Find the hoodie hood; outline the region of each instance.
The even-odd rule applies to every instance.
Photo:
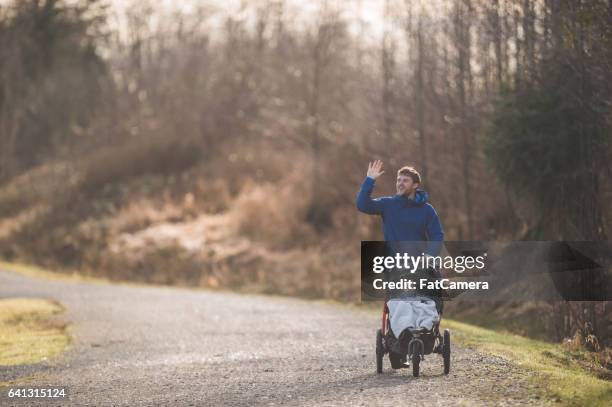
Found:
[[[414,199],[408,198],[402,195],[396,195],[397,197],[405,202],[407,206],[419,206],[423,205],[428,202],[428,193],[424,190],[420,189],[416,189],[415,195]]]

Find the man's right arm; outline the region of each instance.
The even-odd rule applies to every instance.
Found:
[[[376,199],[371,199],[371,194],[375,184],[375,180],[368,175],[363,182],[360,189],[356,199],[356,206],[358,210],[364,213],[369,214],[381,214],[383,210],[383,203],[380,198]]]

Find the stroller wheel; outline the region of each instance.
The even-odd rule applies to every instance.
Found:
[[[414,377],[418,377],[419,376],[419,372],[420,366],[419,367],[420,361],[420,355],[418,354],[413,354],[412,359],[413,375]]]
[[[443,341],[443,346],[442,353],[444,364],[444,374],[449,374],[450,370],[450,363],[451,345],[450,332],[447,328],[444,332]]]
[[[376,339],[376,370],[378,374],[382,373],[383,369],[383,357],[384,353],[383,344],[383,340],[381,330],[377,330]]]

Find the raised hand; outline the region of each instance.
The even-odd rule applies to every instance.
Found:
[[[374,161],[369,163],[367,174],[367,176],[373,179],[376,179],[384,173],[383,169],[382,171],[383,166],[383,162],[380,160],[376,160]]]

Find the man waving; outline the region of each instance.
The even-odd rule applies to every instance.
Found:
[[[396,195],[372,199],[371,194],[376,180],[384,173],[382,161],[377,160],[369,163],[367,175],[356,198],[357,209],[363,213],[381,216],[383,225],[384,239],[389,242],[413,242],[411,254],[416,255],[424,254],[434,256],[439,254],[444,236],[438,215],[433,207],[428,201],[428,193],[420,189],[421,179],[420,175],[413,167],[407,166],[400,168],[397,173],[396,190]]]

